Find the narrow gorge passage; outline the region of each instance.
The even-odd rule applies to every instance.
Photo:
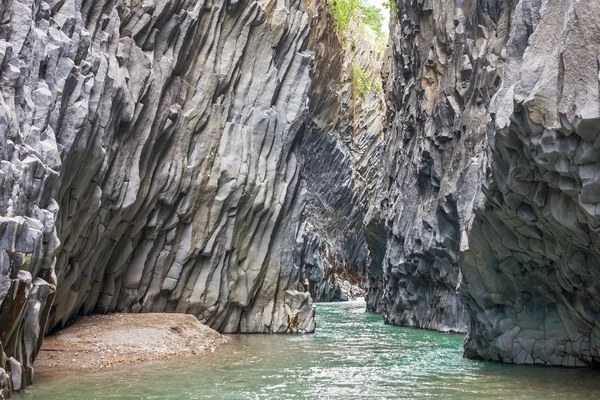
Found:
[[[467,397],[565,397],[596,397],[594,367],[600,366],[600,0],[0,0],[0,400],[18,396],[47,399],[54,390],[70,389],[55,396],[105,395],[94,391],[118,381],[116,397],[159,398],[213,395],[270,398],[336,396],[379,398]],[[174,382],[183,376],[182,391],[163,392],[156,374]],[[115,368],[80,383],[60,377]],[[182,356],[189,359],[161,364],[135,364]],[[328,304],[364,298],[364,303]],[[134,378],[120,382],[120,373]],[[242,376],[232,381],[228,371]]]
[[[433,331],[385,325],[379,315],[364,313],[365,303],[363,299],[352,302],[318,304],[316,316],[318,330],[312,335],[232,335],[228,344],[201,360],[180,359],[81,376],[68,376],[53,374],[38,376],[38,382],[23,395],[17,400],[83,400],[124,399],[206,399],[223,400],[246,399],[435,399],[565,399],[580,400],[598,398],[600,393],[597,383],[600,378],[600,371],[518,366],[462,359],[463,335],[438,333]]]

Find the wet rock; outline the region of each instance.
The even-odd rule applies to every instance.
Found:
[[[0,368],[0,398],[5,399],[7,399],[11,398],[11,387],[10,378],[9,376],[3,368]]]
[[[313,332],[316,326],[314,320],[315,308],[305,306],[311,304],[311,298],[309,293],[302,293],[295,290],[288,290],[285,294],[286,297],[285,302],[286,302],[285,309],[286,317],[288,322],[286,332],[295,333],[302,333]]]
[[[23,365],[19,362],[13,357],[8,360],[10,368],[10,377],[13,391],[18,391],[22,390],[25,386],[25,380],[24,382],[25,377],[23,369]]]

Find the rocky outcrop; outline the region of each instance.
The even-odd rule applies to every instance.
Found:
[[[63,329],[76,315],[115,312],[187,312],[220,332],[310,332],[315,329],[311,296],[318,300],[341,300],[358,295],[369,256],[362,224],[378,170],[381,147],[382,91],[376,88],[357,95],[353,66],[378,71],[379,57],[372,44],[343,41],[333,28],[326,4],[296,0],[239,2],[235,1],[7,0],[0,2],[0,195],[0,339],[5,354],[0,371],[0,386],[7,391],[22,388],[33,379],[32,365],[46,330]],[[369,79],[378,80],[376,71]]]
[[[462,255],[460,265],[464,278],[462,299],[470,315],[470,332],[465,344],[465,356],[517,363],[580,366],[600,363],[600,230],[600,95],[599,82],[600,4],[595,1],[561,1],[521,0],[515,9],[507,51],[508,60],[503,84],[491,107],[493,136],[489,148],[489,168],[484,188],[485,201],[476,208],[476,217],[469,235],[469,249]]]
[[[335,301],[352,299],[364,295],[364,278],[370,259],[363,227],[363,221],[380,173],[380,160],[383,147],[382,131],[385,114],[383,91],[379,85],[382,54],[374,39],[359,33],[357,22],[352,20],[347,32],[338,31],[329,10],[330,4],[325,1],[307,1],[311,29],[308,47],[313,55],[311,74],[311,87],[309,91],[311,122],[304,137],[303,148],[306,158],[302,184],[306,187],[305,236],[301,262],[305,284],[316,301]]]
[[[142,1],[65,1],[17,0],[0,2],[0,194],[0,323],[4,353],[0,386],[18,388],[32,379],[32,364],[46,327],[59,330],[75,315],[112,312],[186,312],[221,332],[309,332],[315,329],[310,294],[299,292],[300,267],[294,263],[303,244],[302,216],[306,194],[301,183],[303,157],[300,147],[308,118],[310,56],[306,49],[309,31],[307,15],[301,0],[256,2],[167,0]]]
[[[461,235],[470,224],[473,203],[480,194],[478,182],[482,179],[481,158],[486,141],[487,106],[500,84],[503,69],[504,45],[507,39],[510,16],[509,9],[494,1],[486,1],[471,5],[461,1],[415,2],[397,0],[390,38],[393,54],[392,75],[389,81],[389,110],[390,126],[387,135],[381,191],[369,219],[372,252],[382,261],[369,272],[368,309],[382,313],[387,323],[447,331],[466,331],[466,321],[464,309],[455,292],[460,276],[457,266]]]
[[[474,2],[448,0],[433,2],[397,1],[397,19],[391,24],[394,62],[390,96],[390,128],[387,136],[382,189],[377,205],[370,210],[369,248],[382,259],[381,267],[370,270],[368,307],[383,314],[386,322],[442,330],[464,330],[468,323],[465,356],[514,363],[580,366],[598,363],[599,259],[597,165],[600,160],[598,56],[600,5],[592,1],[569,1],[523,0],[516,2],[490,0]]]

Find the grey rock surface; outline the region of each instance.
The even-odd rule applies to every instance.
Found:
[[[301,266],[295,263],[304,243],[303,218],[306,195],[301,181],[304,159],[300,146],[309,117],[310,55],[307,51],[309,25],[303,1],[229,1],[155,0],[63,1],[17,0],[0,2],[0,328],[5,353],[22,363],[28,383],[45,328],[58,330],[79,314],[118,312],[188,312],[220,332],[311,332],[315,328],[310,295],[299,285]],[[5,360],[1,366],[8,374],[12,365]],[[15,372],[11,385],[19,383]]]
[[[63,329],[76,315],[117,312],[187,312],[220,332],[312,332],[315,328],[312,300],[342,300],[360,295],[369,254],[361,226],[380,165],[383,94],[375,89],[357,99],[353,88],[352,63],[378,71],[378,59],[366,42],[347,50],[333,30],[326,3],[295,0],[238,2],[221,0],[81,1],[13,0],[0,4],[0,328],[5,356],[3,363],[6,393],[32,382],[34,361],[46,330]]]
[[[474,5],[452,0],[430,2],[396,1],[397,12],[392,19],[390,39],[392,48],[392,60],[387,80],[389,89],[389,121],[379,194],[370,211],[367,226],[370,248],[375,260],[369,272],[367,303],[369,310],[382,313],[387,323],[446,331],[466,331],[466,314],[455,290],[461,276],[457,264],[461,241],[473,218],[472,206],[480,196],[479,183],[483,178],[483,155],[486,142],[487,107],[500,82],[503,71],[504,45],[507,39],[510,13],[494,1],[484,1]]]
[[[397,1],[397,19],[392,22],[393,59],[388,109],[390,123],[384,158],[380,193],[369,212],[366,229],[370,252],[376,256],[369,270],[368,308],[382,313],[388,323],[442,330],[468,330],[464,356],[512,363],[581,366],[597,364],[599,356],[599,269],[600,257],[597,165],[600,161],[600,118],[599,83],[600,3],[593,1],[555,1],[539,0],[467,2],[451,1]]]
[[[306,1],[310,23],[309,49],[313,55],[311,74],[311,86],[309,91],[311,122],[304,137],[303,150],[306,157],[302,180],[306,193],[306,202],[304,228],[305,234],[300,263],[303,267],[303,281],[316,301],[336,301],[352,299],[364,295],[364,281],[370,257],[363,228],[363,221],[379,179],[381,154],[383,150],[383,126],[385,118],[384,92],[378,86],[382,53],[374,40],[359,33],[359,27],[351,22],[347,32],[337,32],[327,1]],[[357,80],[357,69],[365,72],[370,83],[362,86]]]
[[[0,395],[23,388],[33,380],[33,365],[46,329],[61,329],[76,315],[115,312],[186,312],[221,332],[310,332],[315,329],[313,301],[344,300],[358,295],[366,280],[368,310],[382,313],[387,323],[447,331],[466,331],[465,356],[508,362],[576,366],[599,363],[600,264],[600,95],[599,82],[600,4],[592,0],[480,0],[396,0],[389,51],[383,56],[361,40],[344,41],[333,29],[326,2],[294,0],[226,1],[222,0],[0,0]],[[355,92],[354,64],[381,75],[389,96],[385,105],[381,91]]]
[[[490,109],[493,133],[489,148],[489,165],[484,186],[485,202],[476,206],[476,217],[469,235],[469,248],[461,257],[460,267],[463,274],[461,297],[470,315],[470,329],[465,345],[465,356],[515,363],[580,366],[597,364],[600,360],[600,326],[598,318],[600,310],[600,185],[600,96],[599,85],[600,3],[591,0],[558,2],[535,0],[521,0],[515,9],[507,51],[508,60],[503,84]]]

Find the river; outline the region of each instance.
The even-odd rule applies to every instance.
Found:
[[[344,303],[322,303],[317,306],[317,333],[310,335],[231,335],[229,343],[205,357],[146,363],[118,369],[76,376],[37,375],[35,384],[17,398],[22,400],[45,399],[76,400],[99,399],[401,399],[428,399],[432,398],[455,399],[587,399],[600,398],[600,371],[587,369],[571,369],[508,365],[462,359],[463,336],[385,325],[381,316],[364,312],[364,300]]]

